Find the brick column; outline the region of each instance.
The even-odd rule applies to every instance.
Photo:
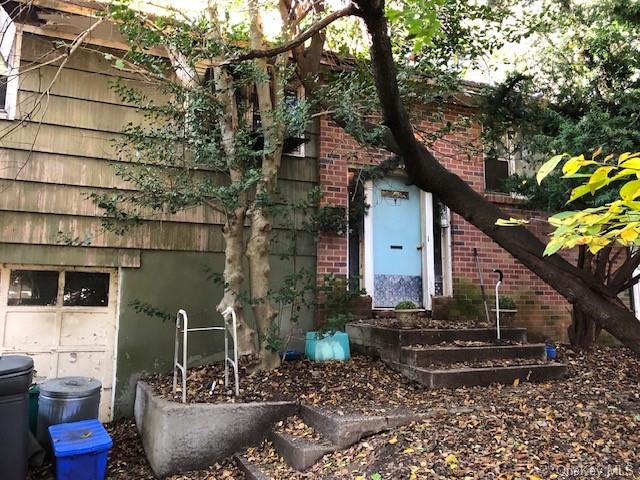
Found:
[[[344,151],[345,147],[352,151],[343,141],[344,131],[324,116],[320,121],[319,150],[319,185],[322,193],[321,206],[339,206],[348,209],[348,176],[347,155]],[[348,239],[347,235],[340,236],[329,233],[320,233],[317,240],[317,285],[322,284],[325,275],[332,274],[339,276],[347,276],[348,254]]]

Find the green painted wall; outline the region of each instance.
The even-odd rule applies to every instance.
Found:
[[[118,342],[118,351],[114,413],[116,417],[132,415],[136,381],[143,376],[160,372],[169,372],[172,368],[175,332],[175,324],[135,311],[131,304],[135,299],[144,302],[164,311],[174,313],[181,307],[188,312],[190,326],[221,325],[223,320],[215,311],[215,307],[222,295],[221,287],[206,279],[205,267],[221,273],[224,263],[223,253],[143,251],[141,255],[141,269],[122,269]],[[221,332],[193,333],[189,339],[189,358],[192,365],[212,360],[221,361],[223,349],[223,337]],[[291,264],[275,256],[271,259],[273,263],[273,280],[276,286]],[[313,322],[313,311],[305,311],[299,327],[304,331],[311,329]],[[298,265],[313,269],[315,258],[311,256],[298,257]]]

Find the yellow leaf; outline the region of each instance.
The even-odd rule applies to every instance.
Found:
[[[411,454],[414,453],[415,450],[412,448],[407,448],[403,450],[403,453],[407,454]]]
[[[640,170],[640,158],[634,157],[636,158],[631,158],[625,161],[621,161],[619,165],[623,168],[626,169],[637,170],[635,171]]]
[[[396,444],[398,441],[398,440],[397,436],[395,436],[390,439],[389,439],[388,443],[392,445]]]
[[[623,200],[633,200],[640,195],[640,180],[633,180],[624,184],[620,189],[620,195]]]
[[[536,177],[538,184],[540,184],[544,178],[548,176],[557,166],[563,158],[565,158],[566,154],[560,154],[562,155],[557,155],[553,157],[542,165],[539,170]]]
[[[458,459],[456,455],[454,454],[448,454],[445,459],[445,460],[448,464],[457,463],[458,463]]]
[[[588,185],[580,185],[572,190],[570,198],[568,202],[566,203],[568,203],[572,202],[578,198],[579,198],[590,192],[590,189]]]
[[[357,475],[359,476],[356,476],[354,480],[366,480],[366,477],[361,475]]]
[[[528,477],[527,475],[527,480],[542,480],[541,478],[535,475],[529,475]]]
[[[513,381],[513,386],[518,386],[520,384],[520,380],[521,379],[517,378]]]
[[[635,240],[638,236],[638,232],[633,228],[626,228],[621,231],[620,236],[621,238],[627,242],[631,242]]]

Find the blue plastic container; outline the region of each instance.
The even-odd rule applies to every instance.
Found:
[[[49,426],[51,443],[56,460],[56,480],[101,480],[105,479],[108,452],[113,444],[112,439],[98,420],[94,419],[70,423]]]
[[[546,344],[545,348],[546,352],[546,356],[548,360],[555,360],[557,356],[557,350],[555,346],[550,344]]]
[[[347,333],[343,332],[337,332],[332,335],[326,334],[319,339],[316,331],[306,333],[305,354],[310,360],[317,361],[337,360],[341,361],[348,360],[350,356],[349,337]]]

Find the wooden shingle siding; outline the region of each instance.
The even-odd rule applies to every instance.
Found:
[[[120,131],[129,123],[144,122],[144,115],[134,107],[122,104],[117,93],[109,85],[120,75],[131,86],[143,85],[130,74],[114,69],[101,53],[78,50],[69,60],[50,92],[39,106],[35,104],[37,98],[51,82],[57,71],[55,64],[35,67],[56,57],[53,43],[48,39],[25,33],[23,37],[21,67],[25,73],[21,76],[18,97],[18,119],[30,116],[22,123],[0,120],[0,242],[15,244],[60,245],[60,232],[81,239],[91,237],[91,247],[106,247],[134,249],[223,252],[223,244],[220,226],[224,220],[222,214],[205,207],[195,207],[173,214],[143,212],[145,221],[121,236],[105,231],[101,226],[103,212],[88,197],[92,192],[105,193],[131,190],[136,188],[115,175],[113,164],[127,159],[117,159],[113,141],[121,138]],[[283,157],[280,191],[289,202],[302,200],[317,181],[318,176],[315,157]],[[315,255],[312,235],[304,233],[301,238],[299,249],[303,255]],[[145,84],[144,88],[154,100],[162,101],[161,93]],[[224,179],[212,172],[202,171],[199,175]],[[297,225],[302,225],[302,214],[296,216]],[[311,146],[307,149],[311,154],[316,149]],[[276,223],[276,229],[284,226]]]

